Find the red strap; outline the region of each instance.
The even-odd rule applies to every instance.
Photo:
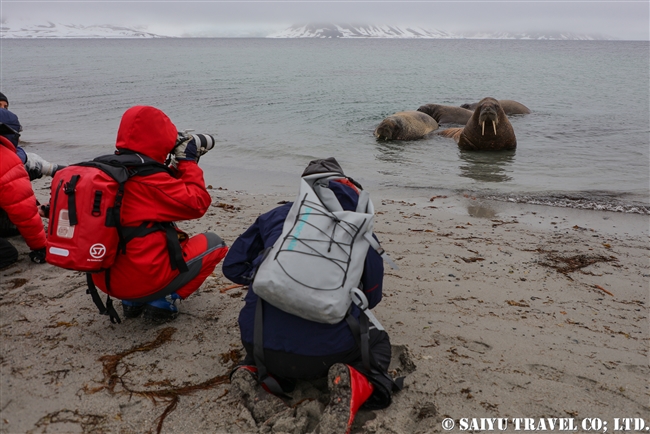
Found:
[[[351,188],[358,194],[359,194],[359,190],[358,189],[349,179],[345,178],[341,179],[334,180],[336,181],[334,182],[338,182],[343,184]]]

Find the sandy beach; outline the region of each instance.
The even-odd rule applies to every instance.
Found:
[[[391,373],[406,376],[404,390],[394,395],[393,405],[382,411],[360,411],[353,427],[354,433],[435,433],[453,419],[455,432],[467,425],[476,432],[483,431],[472,418],[507,418],[507,430],[550,423],[547,418],[559,418],[579,431],[594,428],[597,418],[611,431],[627,417],[650,426],[649,304],[648,216],[601,211],[585,211],[482,201],[468,196],[446,196],[419,190],[410,197],[388,191],[370,192],[376,209],[375,233],[400,270],[386,269],[383,300],[374,312],[390,334],[394,350]],[[133,318],[114,325],[97,311],[85,289],[85,274],[29,262],[27,245],[18,236],[10,239],[20,252],[19,262],[0,271],[0,330],[1,334],[0,433],[262,433],[303,433],[312,430],[327,396],[322,384],[302,384],[285,410],[259,426],[231,392],[227,373],[242,355],[237,320],[245,289],[231,285],[218,266],[199,291],[178,305],[181,313],[174,322],[159,325]],[[179,225],[190,234],[212,230],[230,244],[260,215],[280,202],[294,199],[294,194],[253,194],[214,184],[210,190],[214,202],[204,218]],[[34,183],[37,198],[46,203],[49,193],[47,180]]]

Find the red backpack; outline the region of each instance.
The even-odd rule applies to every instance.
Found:
[[[166,166],[140,154],[124,154],[103,156],[90,161],[71,165],[58,171],[52,180],[50,202],[50,222],[48,230],[46,259],[49,264],[72,270],[90,272],[107,270],[114,262],[118,249],[125,249],[124,231],[120,224],[120,211],[125,182],[132,176],[168,171]]]
[[[170,250],[172,267],[186,272],[187,267],[183,259],[174,224],[170,222],[164,223],[145,223],[137,227],[122,227],[120,221],[120,211],[126,181],[133,176],[144,176],[161,172],[171,173],[168,167],[146,156],[128,151],[120,151],[119,154],[101,156],[91,161],[74,164],[57,171],[52,181],[49,212],[50,220],[47,236],[46,261],[52,265],[71,270],[87,272],[88,290],[101,313],[110,315],[111,319],[120,322],[109,296],[105,308],[92,281],[90,273],[105,271],[111,267],[118,253],[126,253],[128,240],[161,230],[166,231]]]

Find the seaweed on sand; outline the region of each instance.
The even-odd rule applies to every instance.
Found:
[[[43,428],[42,432],[47,432],[47,428],[49,425],[58,423],[65,424],[78,424],[84,433],[96,433],[103,432],[101,426],[106,420],[106,416],[91,414],[84,414],[80,413],[76,410],[73,411],[64,409],[50,413],[40,418],[35,425],[35,429]],[[33,430],[29,430],[27,434],[35,432]]]
[[[156,338],[152,341],[132,348],[123,352],[113,355],[104,355],[97,360],[102,362],[104,377],[101,382],[103,386],[93,389],[86,390],[87,393],[94,393],[106,389],[110,394],[122,393],[141,396],[151,400],[155,404],[162,402],[168,403],[165,409],[157,419],[156,433],[160,433],[165,419],[176,408],[181,396],[189,395],[197,391],[209,389],[229,382],[229,374],[216,376],[201,383],[155,390],[135,390],[122,378],[129,372],[128,367],[122,375],[117,374],[117,367],[124,358],[134,353],[150,351],[157,348],[170,341],[176,329],[172,327],[168,327],[161,330]],[[223,362],[229,360],[233,362],[232,369],[238,361],[230,354],[222,358]],[[123,390],[118,391],[114,390],[119,383]]]
[[[546,266],[554,269],[558,272],[566,275],[570,278],[567,274],[576,271],[580,271],[584,268],[599,262],[613,262],[618,261],[618,258],[611,256],[607,256],[592,254],[585,254],[583,253],[570,256],[564,256],[555,251],[548,251],[541,249],[537,249],[538,252],[546,254],[545,261],[540,261],[540,265]]]

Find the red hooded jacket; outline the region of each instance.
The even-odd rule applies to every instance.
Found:
[[[195,161],[179,161],[176,177],[163,172],[145,176],[132,177],[126,182],[121,211],[121,225],[126,226],[138,226],[144,222],[169,222],[199,218],[205,214],[211,202],[211,198],[205,187],[203,172]],[[123,299],[144,297],[155,293],[176,277],[180,272],[171,268],[165,233],[161,230],[146,236],[130,240],[126,247],[126,254],[118,254],[115,263],[110,269],[110,295]],[[177,129],[168,117],[161,111],[153,107],[145,106],[135,106],[126,111],[122,118],[118,132],[116,146],[118,150],[126,149],[143,154],[163,163],[175,145],[177,137]],[[105,289],[105,273],[93,274],[93,280],[98,287]]]
[[[45,248],[46,242],[46,237],[43,224],[38,212],[37,201],[32,188],[29,176],[16,152],[14,145],[4,137],[0,136],[0,208],[6,211],[11,221],[17,228],[31,250]]]

